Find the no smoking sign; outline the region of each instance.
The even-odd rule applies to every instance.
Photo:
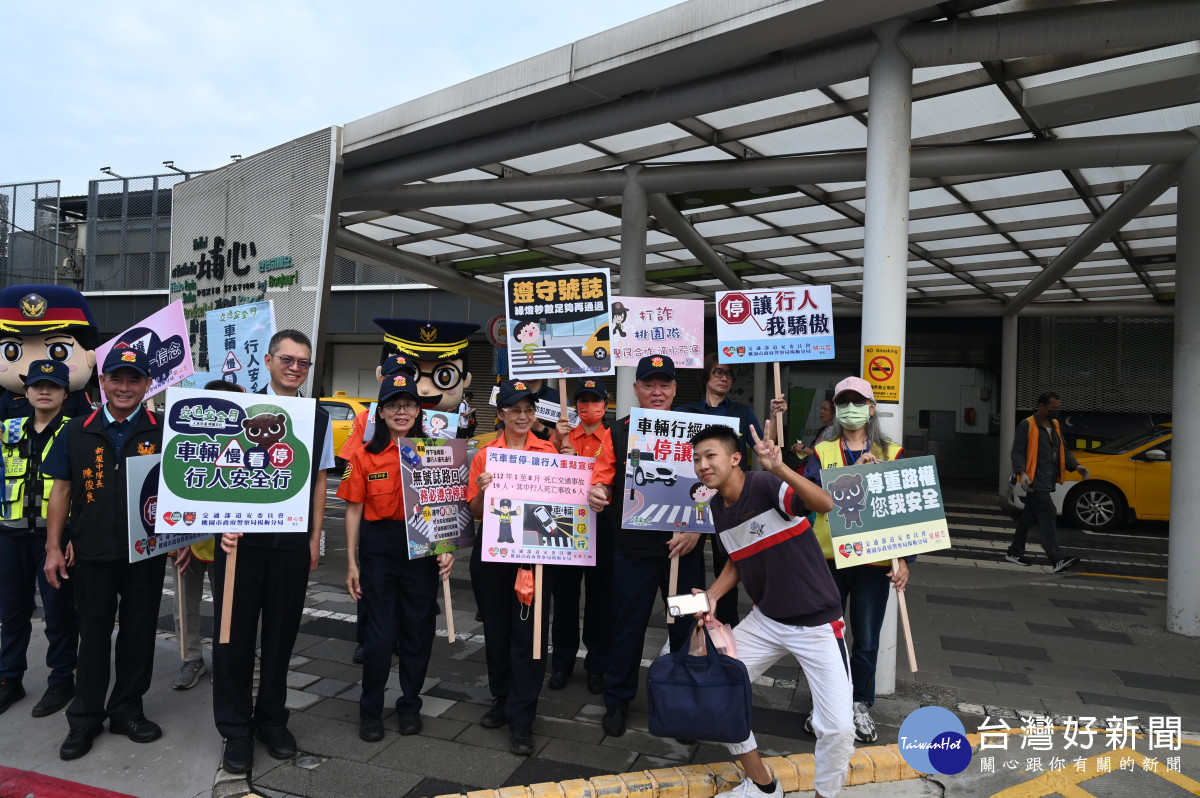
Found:
[[[877,403],[898,403],[900,398],[900,376],[901,348],[894,346],[863,346],[864,378],[871,384]]]

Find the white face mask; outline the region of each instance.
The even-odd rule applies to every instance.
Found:
[[[849,403],[846,407],[840,407],[836,409],[836,417],[840,425],[846,429],[857,430],[865,426],[870,416],[870,405],[866,405],[859,407]]]

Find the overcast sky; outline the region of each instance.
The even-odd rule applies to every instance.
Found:
[[[163,173],[162,161],[170,159],[183,169],[201,170],[225,165],[233,154],[247,156],[319,128],[348,122],[674,5],[679,0],[444,0],[440,2],[368,2],[364,0],[261,2],[72,2],[62,4],[3,2],[6,64],[0,130],[0,184],[49,179],[61,179],[63,195],[86,193],[88,180],[105,177],[98,170],[106,165],[124,177]]]

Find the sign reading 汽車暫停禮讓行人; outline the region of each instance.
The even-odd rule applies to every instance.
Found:
[[[224,532],[265,533],[308,532],[310,527],[311,463],[314,432],[315,400],[292,397],[172,388],[167,391],[158,500],[158,520],[173,526],[181,521],[184,526],[215,534]]]
[[[720,363],[747,363],[831,359],[835,356],[831,292],[829,286],[800,286],[778,289],[721,291],[716,294],[718,357]]]
[[[822,487],[832,496],[834,507],[827,515],[835,563],[840,568],[889,560],[951,547],[941,490],[934,456],[914,458],[821,470]]]

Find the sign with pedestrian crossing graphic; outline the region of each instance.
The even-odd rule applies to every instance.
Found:
[[[610,273],[606,268],[585,270],[528,272],[505,275],[508,376],[512,379],[531,379],[613,374],[614,369],[610,337],[611,305]]]

